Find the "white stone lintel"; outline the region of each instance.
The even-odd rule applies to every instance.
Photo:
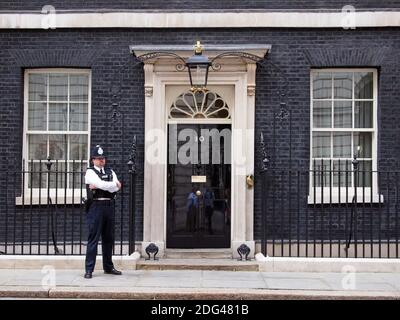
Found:
[[[349,19],[354,20],[354,28],[367,27],[400,27],[400,10],[385,11],[379,10],[362,11],[346,12],[299,11],[245,10],[212,12],[208,11],[148,11],[138,10],[134,11],[92,12],[68,12],[56,9],[48,14],[29,12],[10,12],[6,11],[0,12],[0,29],[44,29],[67,28],[341,28],[346,27]]]

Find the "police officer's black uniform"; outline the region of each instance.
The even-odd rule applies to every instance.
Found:
[[[95,265],[96,261],[98,242],[101,235],[102,245],[103,267],[105,273],[118,275],[122,273],[115,269],[112,260],[112,250],[114,242],[115,210],[115,193],[99,189],[90,190],[88,183],[86,186],[88,195],[92,192],[92,200],[87,213],[87,220],[89,231],[86,255],[85,268],[86,269],[85,278],[91,278]],[[106,167],[99,171],[93,166],[87,169],[89,170],[93,170],[102,181],[113,181],[113,174],[111,169]],[[96,146],[92,151],[91,156],[92,158],[98,156],[99,148],[102,150],[101,146]],[[101,151],[101,156],[103,156],[103,152]]]

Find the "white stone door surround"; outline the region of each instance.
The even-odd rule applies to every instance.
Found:
[[[145,148],[144,181],[143,243],[141,247],[142,255],[145,255],[145,248],[151,243],[155,243],[160,249],[158,256],[163,256],[166,242],[166,206],[167,184],[167,112],[170,105],[167,105],[167,91],[169,86],[186,86],[190,89],[188,71],[176,71],[176,65],[180,61],[166,57],[156,57],[144,62],[145,82]],[[234,97],[224,98],[235,102],[231,106],[232,122],[232,170],[231,219],[231,246],[233,258],[238,256],[237,249],[243,243],[247,244],[251,250],[250,256],[254,256],[255,247],[253,230],[254,218],[254,189],[246,186],[246,176],[254,173],[254,133],[255,111],[255,88],[256,62],[234,57],[228,57],[220,60],[221,67],[219,71],[209,71],[208,86],[229,86],[234,88]],[[249,53],[263,58],[270,49],[270,45],[247,45],[209,46],[205,45],[203,54],[211,58],[223,52],[239,51]],[[173,52],[185,58],[193,54],[193,46],[130,46],[131,52],[137,56],[156,51],[164,51]]]

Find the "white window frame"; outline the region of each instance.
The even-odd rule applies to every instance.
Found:
[[[313,176],[312,172],[313,168],[313,131],[324,132],[372,132],[372,172],[372,198],[371,196],[371,187],[357,187],[357,202],[366,202],[383,203],[383,195],[378,195],[377,158],[378,124],[378,73],[376,68],[326,68],[324,69],[312,69],[310,73],[310,164],[310,170],[309,187],[308,204],[352,203],[354,192],[354,187],[336,187],[332,186],[332,191],[330,187],[313,187]],[[314,76],[318,73],[343,73],[348,72],[354,73],[359,72],[373,72],[373,128],[354,128],[354,113],[355,101],[364,101],[359,99],[355,99],[354,84],[354,75],[352,83],[352,128],[319,128],[314,130],[313,115],[314,96],[313,95],[313,82]],[[354,178],[352,164],[349,168],[352,181]],[[332,97],[331,99],[325,99],[329,101],[343,100]],[[332,103],[332,121],[334,121],[334,112]],[[333,156],[332,149],[330,159],[325,161],[331,161]],[[332,90],[334,90],[334,81],[332,81]],[[353,154],[353,137],[351,151]],[[318,101],[324,101],[324,99],[314,99]],[[333,143],[331,140],[331,148],[333,148]],[[366,102],[372,99],[365,99]],[[350,99],[342,99],[347,101]]]
[[[27,173],[30,169],[29,165],[28,144],[28,136],[30,132],[28,129],[29,91],[29,74],[47,74],[56,73],[79,74],[88,74],[88,126],[87,131],[74,131],[73,134],[83,134],[87,135],[87,165],[89,162],[90,151],[91,123],[91,111],[92,97],[91,93],[92,85],[92,73],[90,69],[64,68],[39,68],[37,69],[26,69],[24,73],[24,108],[23,131],[23,144],[22,155],[24,166],[23,170]],[[80,188],[70,188],[67,179],[67,192],[65,193],[64,188],[58,188],[57,193],[55,188],[50,188],[49,192],[46,185],[41,188],[29,188],[28,183],[29,178],[25,178],[22,195],[16,198],[16,205],[47,204],[47,199],[48,191],[53,204],[81,204],[81,197],[86,197],[86,188],[83,188],[82,193]],[[66,134],[70,135],[71,131],[65,130],[67,131],[51,131],[52,134]],[[48,134],[50,130],[42,131],[34,130],[35,134]],[[49,102],[49,96],[47,92],[47,105]],[[68,97],[69,95],[69,83],[68,85]],[[73,163],[72,159],[67,162]],[[56,161],[53,159],[53,166]],[[69,99],[65,102],[69,104]]]

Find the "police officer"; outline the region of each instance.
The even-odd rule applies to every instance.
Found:
[[[114,200],[116,192],[122,187],[114,171],[105,166],[106,160],[104,150],[100,145],[96,145],[91,151],[91,159],[93,166],[89,167],[86,172],[85,179],[88,195],[92,192],[93,201],[89,208],[87,215],[87,221],[89,229],[85,266],[85,273],[84,278],[88,279],[92,278],[92,273],[94,269],[96,260],[98,242],[101,235],[102,241],[103,268],[105,274],[121,275],[122,273],[114,268],[112,260],[112,250],[114,242],[115,209]]]

